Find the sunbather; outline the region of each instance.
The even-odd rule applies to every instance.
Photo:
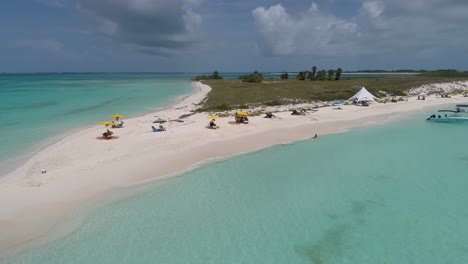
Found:
[[[209,127],[212,129],[216,129],[217,127],[217,126],[214,121],[214,119],[209,122]]]
[[[122,128],[124,123],[122,120],[119,124],[116,124],[112,125],[112,128]]]
[[[267,115],[263,118],[271,118],[275,117],[271,112],[266,112],[265,114]]]
[[[106,139],[111,139],[112,137],[113,132],[107,129],[107,131],[103,133],[103,138]]]
[[[153,132],[160,132],[165,131],[165,128],[160,124],[158,129],[156,129],[153,125],[152,128]]]

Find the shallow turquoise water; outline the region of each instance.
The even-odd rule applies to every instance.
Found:
[[[320,137],[316,139],[275,147],[208,165],[126,199],[90,210],[79,228],[63,238],[3,261],[2,263],[163,263],[167,264],[190,263],[317,263],[468,263],[468,209],[466,205],[468,180],[468,126],[428,123],[423,121],[426,114],[402,122],[355,130],[348,133]]]
[[[193,89],[190,84],[190,77],[182,74],[53,74],[28,74],[26,75],[0,75],[0,161],[4,160],[27,150],[36,144],[50,137],[87,125],[95,124],[100,121],[111,120],[110,116],[117,113],[129,116],[145,113],[156,108],[166,106],[175,100],[179,96],[189,94]]]

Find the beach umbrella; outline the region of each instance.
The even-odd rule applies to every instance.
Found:
[[[217,116],[209,116],[209,119],[214,120],[216,120],[220,118]]]
[[[109,121],[102,121],[104,122],[99,122],[100,125],[109,126],[117,125],[113,122]]]
[[[235,113],[239,116],[248,116],[248,112],[242,111],[235,111]]]
[[[163,123],[168,122],[166,120],[159,118],[156,120],[152,122],[155,123]]]
[[[116,119],[121,119],[125,118],[125,116],[118,114],[114,114],[116,115],[111,116],[111,118]]]

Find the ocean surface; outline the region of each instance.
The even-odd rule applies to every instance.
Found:
[[[40,245],[8,259],[0,259],[0,263],[18,264],[91,263],[162,263],[166,264],[199,263],[251,264],[266,263],[330,264],[359,263],[412,263],[416,264],[439,263],[468,263],[468,193],[465,189],[468,185],[468,126],[424,122],[427,113],[421,113],[407,120],[353,130],[342,134],[324,136],[291,144],[277,146],[253,153],[202,166],[195,170],[106,205],[79,211],[78,227],[60,239]]]
[[[52,137],[66,133],[85,126],[94,125],[101,121],[110,121],[113,114],[122,114],[129,117],[145,113],[158,108],[166,107],[181,96],[190,94],[193,90],[190,81],[190,76],[185,74],[19,74],[15,75],[0,75],[0,172],[7,167],[5,163],[11,164],[11,158],[16,156],[18,163],[35,147]]]

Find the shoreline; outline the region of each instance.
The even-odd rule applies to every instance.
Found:
[[[441,105],[467,102],[468,98],[457,96],[446,99],[437,99],[432,95],[425,101],[417,101],[412,98],[407,102],[376,104],[366,108],[354,106],[343,106],[343,110],[338,111],[330,107],[320,108],[318,112],[303,116],[291,116],[287,111],[274,114],[281,118],[267,119],[260,116],[251,117],[248,125],[232,124],[233,117],[222,118],[216,122],[222,127],[216,130],[204,128],[208,122],[207,113],[197,113],[189,116],[182,122],[169,122],[165,124],[167,132],[153,133],[150,128],[155,115],[165,119],[176,120],[182,114],[190,113],[205,99],[211,88],[200,83],[193,83],[196,92],[168,108],[125,120],[125,128],[112,130],[121,138],[106,141],[95,139],[105,129],[95,126],[80,130],[66,137],[38,152],[22,166],[0,180],[0,233],[5,234],[0,237],[0,252],[20,247],[25,243],[53,231],[54,227],[84,204],[124,188],[143,185],[182,174],[209,163],[235,156],[256,151],[280,144],[286,144],[311,138],[316,132],[320,135],[344,132],[354,128],[383,123],[392,120],[399,120],[410,113]],[[40,174],[40,168],[47,168],[47,174]]]
[[[94,124],[86,124],[82,126],[68,129],[71,131],[65,131],[47,138],[39,141],[33,145],[25,149],[21,150],[9,157],[5,159],[0,161],[0,180],[5,175],[9,174],[21,166],[40,152],[49,147],[59,142],[63,139],[72,136],[77,133],[84,130],[89,129],[97,126]],[[178,96],[164,106],[158,107],[133,115],[129,115],[127,119],[135,118],[162,111],[171,109],[173,106],[178,104],[193,95],[199,92],[199,88],[192,84],[188,84],[192,86],[192,92],[188,94]]]

